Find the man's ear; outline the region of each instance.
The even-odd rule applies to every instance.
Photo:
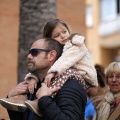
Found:
[[[56,60],[57,54],[58,53],[54,50],[51,50],[48,55],[49,60],[52,61]]]

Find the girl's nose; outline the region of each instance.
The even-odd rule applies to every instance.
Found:
[[[63,34],[61,34],[61,38],[64,38],[65,35]]]

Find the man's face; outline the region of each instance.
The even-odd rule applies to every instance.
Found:
[[[33,44],[30,50],[33,49],[32,53],[31,52],[28,56],[28,71],[31,72],[35,73],[42,72],[43,72],[49,69],[49,61],[47,57],[47,53],[49,52],[43,50],[46,50],[45,46],[44,41],[43,39],[42,39],[40,40],[39,40],[33,43]],[[42,50],[37,50],[39,49],[44,49]],[[33,53],[33,55],[31,54]]]
[[[120,92],[120,74],[115,73],[111,73],[108,77],[108,84],[112,93],[116,93]]]

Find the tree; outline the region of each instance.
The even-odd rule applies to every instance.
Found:
[[[30,47],[33,42],[41,37],[42,37],[42,33],[44,25],[49,21],[52,19],[56,18],[56,0],[20,0],[20,21],[19,30],[18,53],[18,82],[20,82],[24,80],[25,74],[27,74],[27,60],[26,58],[28,54]]]

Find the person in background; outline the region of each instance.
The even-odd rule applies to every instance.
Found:
[[[120,62],[113,62],[111,63],[106,67],[105,72],[105,78],[107,85],[108,83],[109,89],[109,90],[101,103],[98,112],[97,120],[120,120]]]
[[[9,110],[8,111],[10,118],[10,120],[83,120],[84,118],[84,112],[87,98],[86,97],[86,91],[83,86],[83,85],[80,84],[78,80],[70,78],[67,80],[61,88],[60,87],[48,88],[46,84],[44,83],[44,79],[47,74],[47,72],[61,54],[62,52],[62,45],[60,44],[55,40],[51,38],[45,38],[38,40],[33,43],[29,51],[28,60],[28,71],[32,73],[37,76],[38,76],[39,80],[39,82],[37,85],[37,90],[35,90],[33,94],[29,95],[28,92],[28,86],[26,81],[24,81],[20,83],[8,93],[8,98],[11,99],[11,97],[17,96],[23,94],[27,94],[28,95],[28,99],[32,100],[37,99],[38,101],[38,108],[42,115],[40,116],[39,116],[30,110],[28,109],[24,112]],[[53,98],[50,96],[57,91],[58,91],[55,97]],[[0,101],[3,106],[4,102]]]
[[[98,87],[89,88],[88,92],[87,96],[88,94],[87,106],[86,104],[85,114],[86,120],[96,120],[97,112],[98,107],[100,103],[103,99],[105,95],[109,89],[105,82],[105,80],[104,67],[102,65],[96,64],[95,63],[95,68],[97,72],[98,86]]]
[[[85,110],[85,120],[97,120],[95,119],[96,117],[95,114],[96,116],[96,111],[92,101],[92,97],[98,93],[96,93],[97,91],[96,87],[94,88],[89,88],[87,94],[87,102]]]
[[[104,72],[105,68],[101,65],[97,64],[96,63],[95,68],[97,72],[98,86],[99,87],[93,88],[94,90],[94,95],[92,92],[92,88],[89,90],[92,96],[92,102],[95,108],[96,112],[96,116],[97,116],[97,112],[100,106],[100,104],[105,96],[109,90],[109,86],[106,84],[105,79],[105,73]]]

